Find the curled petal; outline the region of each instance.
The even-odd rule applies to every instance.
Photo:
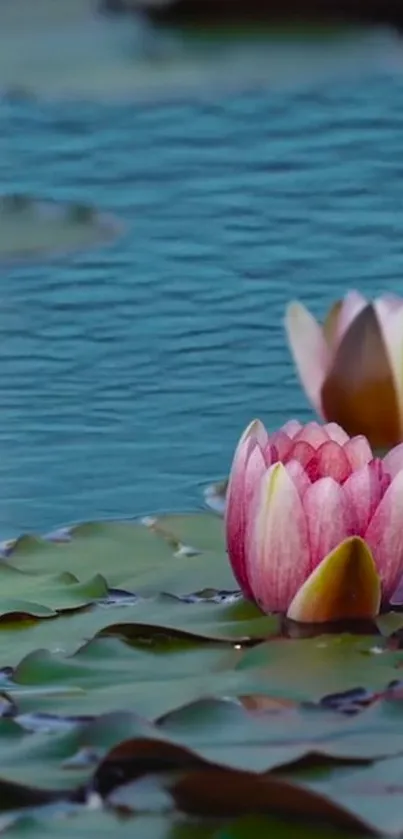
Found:
[[[400,436],[402,436],[403,430],[403,307],[401,306],[391,310],[391,307],[377,301],[377,312],[380,323],[382,335],[386,348],[395,388],[398,405],[400,424]],[[397,442],[397,438],[395,440],[391,442]]]
[[[403,470],[403,443],[400,443],[388,452],[383,459],[384,468],[390,475],[392,479],[396,476],[399,471]]]
[[[239,441],[238,446],[240,446],[245,439],[254,438],[259,443],[260,447],[264,449],[268,442],[269,436],[265,427],[263,423],[258,419],[254,419],[247,427],[243,433]]]
[[[321,445],[315,454],[315,457],[308,463],[306,468],[309,476],[312,482],[318,480],[323,477],[328,477],[332,478],[340,484],[344,482],[349,476],[352,470],[348,459],[343,449],[338,443],[329,440]]]
[[[329,477],[325,477],[310,486],[306,491],[303,498],[303,506],[308,526],[310,550],[310,572],[321,562],[321,560],[351,534],[350,519],[348,505],[343,490],[336,481]]]
[[[246,539],[247,574],[252,592],[256,601],[264,611],[284,611],[302,584],[309,570],[309,552],[307,528],[305,516],[297,489],[283,464],[277,463],[266,472],[256,490],[248,516],[248,523]]]
[[[350,619],[371,619],[379,613],[381,599],[381,584],[371,552],[365,542],[357,536],[353,536],[341,543],[327,556],[322,561],[311,574],[293,599],[287,614],[290,619],[301,622],[316,623]]]
[[[303,426],[298,420],[292,419],[283,425],[280,430],[284,433],[292,440],[301,430]]]
[[[390,477],[386,474],[381,460],[373,460],[358,470],[353,472],[343,486],[343,490],[351,515],[354,532],[358,535],[364,537],[370,522],[390,482]]]
[[[358,435],[348,440],[348,442],[343,447],[346,455],[353,470],[358,469],[370,462],[373,458],[373,453],[370,445],[366,437],[362,435]]]
[[[350,438],[348,434],[344,430],[341,426],[334,422],[329,422],[331,423],[326,423],[323,427],[330,440],[335,442],[342,446],[348,442]]]
[[[340,314],[344,301],[338,300],[331,307],[326,316],[322,325],[323,333],[329,348],[333,352],[340,339],[339,321]]]
[[[286,457],[292,446],[292,440],[283,430],[279,430],[271,435],[269,439],[269,446],[272,454],[274,449],[277,455],[276,459],[272,458],[271,462],[275,462],[275,459],[278,460],[284,461]]]
[[[392,293],[384,293],[376,300],[374,304],[378,314],[380,314],[379,307],[382,305],[384,312],[391,313],[396,311],[403,307],[403,298],[396,295]]]
[[[303,386],[308,396],[318,413],[321,413],[321,389],[330,364],[330,350],[320,326],[316,320],[302,304],[295,302],[289,305],[286,312],[285,325],[291,351]]]
[[[326,426],[320,424],[316,422],[310,422],[303,426],[299,433],[293,438],[294,445],[295,444],[302,441],[310,444],[315,449],[319,448],[321,445],[329,440],[329,436],[326,430]]]
[[[403,571],[403,472],[398,472],[383,497],[372,518],[365,535],[365,539],[371,550],[375,560],[382,583],[383,595],[384,599],[388,601],[396,588]]]
[[[348,292],[342,302],[338,322],[338,326],[337,343],[339,343],[345,333],[355,319],[365,308],[368,304],[366,298],[358,292],[354,290]]]
[[[306,467],[310,461],[314,458],[316,453],[314,447],[309,443],[302,440],[292,444],[291,448],[288,453],[287,457],[285,458],[285,462],[288,463],[294,460],[298,461],[303,467]]]
[[[285,465],[287,473],[292,480],[298,492],[301,499],[302,499],[307,489],[311,486],[311,482],[307,473],[303,466],[296,460],[292,460]]]
[[[258,421],[254,421],[247,428],[240,440],[234,456],[228,484],[226,496],[225,525],[227,549],[234,574],[246,597],[250,597],[251,593],[245,569],[245,548],[246,516],[248,504],[255,487],[255,483],[265,471],[266,465],[258,439],[264,439],[264,426]]]
[[[364,434],[373,445],[380,448],[392,445],[399,441],[401,435],[399,406],[391,364],[377,316],[372,305],[367,305],[352,322],[343,337],[335,354],[321,392],[323,412],[327,419],[338,422],[350,434]]]

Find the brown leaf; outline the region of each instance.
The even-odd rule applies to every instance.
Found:
[[[233,770],[205,769],[195,769],[188,772],[171,787],[171,793],[174,797],[178,806],[186,812],[194,814],[229,816],[251,813],[279,813],[287,815],[320,819],[337,826],[350,829],[371,829],[371,825],[366,825],[356,816],[324,796],[281,779],[271,776],[257,776],[251,773]]]
[[[123,742],[111,750],[99,766],[94,777],[94,788],[102,797],[106,797],[114,788],[145,775],[153,773],[183,770],[189,767],[201,766],[205,765],[205,761],[187,748],[160,739],[134,738]]]

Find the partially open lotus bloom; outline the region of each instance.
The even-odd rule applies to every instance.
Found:
[[[382,604],[388,603],[403,573],[403,443],[393,449],[382,459],[375,459],[365,436],[350,437],[335,422],[322,426],[314,422],[303,426],[294,419],[270,437],[260,420],[256,420],[244,431],[235,453],[228,485],[225,519],[228,555],[236,578],[246,597],[255,600],[264,612],[278,611],[297,621],[322,622],[353,618],[367,619],[377,615]]]
[[[403,440],[403,300],[393,295],[383,295],[370,304],[359,292],[351,291],[342,301],[334,304],[322,327],[303,305],[295,302],[289,305],[286,316],[286,328],[291,349],[305,391],[319,414],[327,420],[337,422],[351,434],[365,434],[374,447],[385,449]]]

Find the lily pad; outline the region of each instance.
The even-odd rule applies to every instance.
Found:
[[[9,823],[6,835],[13,839],[54,839],[55,834],[62,839],[74,839],[78,836],[88,839],[110,839],[111,835],[119,839],[215,839],[219,837],[216,831],[221,830],[222,821],[209,820],[209,825],[198,824],[196,819],[185,819],[183,815],[179,817],[174,814],[163,815],[155,814],[139,814],[132,818],[118,817],[112,812],[100,807],[96,809],[84,808],[65,808],[60,807],[37,812],[19,818],[14,814],[4,817],[5,827]]]
[[[140,601],[133,606],[114,606],[106,608],[97,607],[84,611],[60,614],[57,620],[46,621],[24,620],[13,621],[11,615],[0,624],[0,667],[16,665],[23,657],[33,650],[41,648],[68,656],[73,654],[86,642],[97,636],[117,635],[135,641],[140,639],[152,649],[153,644],[163,641],[174,644],[175,638],[191,641],[213,641],[234,645],[242,645],[276,636],[279,631],[279,619],[275,616],[264,616],[253,604],[242,602],[227,605],[215,604],[208,600],[195,604],[188,604],[174,598],[161,596],[151,600]],[[52,617],[49,610],[42,607],[44,617]]]
[[[144,736],[147,726],[132,713],[119,714],[107,714],[87,723],[71,725],[68,730],[55,731],[51,735],[43,733],[28,733],[12,720],[0,720],[0,740],[2,752],[2,771],[0,771],[0,780],[32,787],[55,790],[72,790],[92,776],[94,770],[93,761],[79,759],[80,754],[84,749],[95,752],[97,764],[111,747],[120,742],[131,731],[134,736]],[[0,799],[0,807],[4,810],[8,803]]]
[[[163,837],[210,837],[227,827],[240,832],[242,823],[227,820],[239,814],[278,812],[286,839],[288,814],[323,819],[333,827],[381,831],[381,825],[361,803],[345,799],[344,788],[333,795],[330,780],[374,761],[379,762],[403,755],[401,685],[403,653],[399,648],[400,620],[382,616],[366,635],[337,634],[300,638],[281,637],[285,625],[279,616],[265,614],[240,596],[226,555],[222,519],[211,513],[160,515],[147,521],[86,523],[59,533],[57,540],[26,535],[8,546],[0,566],[0,676],[2,692],[0,746],[4,758],[0,781],[0,804],[8,831],[35,836],[44,817],[48,826],[55,823],[54,808],[69,814],[76,831],[84,830],[86,821],[78,803],[87,799],[100,806],[99,794],[105,798],[118,834],[122,812],[133,822],[133,833],[155,829]],[[39,807],[47,812],[20,820],[16,812]],[[191,820],[178,816],[178,810],[192,814]],[[314,787],[319,776],[328,787]]]
[[[226,495],[228,484],[228,480],[222,480],[222,481],[214,483],[206,487],[204,494],[205,501],[208,507],[209,507],[223,517],[225,511]]]
[[[104,578],[98,574],[94,575],[91,579],[81,582],[72,574],[67,572],[45,575],[38,575],[16,569],[4,561],[0,565],[0,619],[6,616],[31,616],[44,618],[55,616],[58,611],[67,611],[80,608],[106,596],[108,591]]]
[[[163,645],[129,647],[117,639],[104,639],[93,640],[70,658],[40,650],[30,653],[17,667],[7,689],[11,698],[16,697],[20,713],[43,711],[68,715],[99,714],[114,710],[133,710],[152,719],[186,701],[190,701],[206,694],[236,690],[243,678],[232,670],[232,660],[224,647],[182,646]]]
[[[22,194],[8,194],[0,198],[0,259],[11,260],[25,260],[77,250],[107,243],[117,235],[119,228],[116,221],[104,214],[97,212],[92,206],[82,204],[60,205],[55,202],[38,200]]]
[[[330,693],[348,690],[359,686],[371,689],[385,689],[391,680],[398,678],[400,669],[403,664],[403,652],[388,649],[387,642],[375,637],[361,638],[347,635],[323,636],[315,639],[291,641],[277,640],[266,642],[244,652],[237,665],[237,669],[247,670],[264,679],[270,680],[272,692],[302,701],[316,699]]]
[[[0,9],[0,86],[10,99],[22,99],[34,96],[47,96],[101,99],[172,95],[220,85],[224,88],[242,87],[259,82],[275,88],[291,82],[344,75],[362,71],[363,65],[370,72],[382,62],[384,53],[399,53],[393,37],[383,32],[377,39],[365,30],[357,34],[334,28],[329,37],[317,39],[312,46],[312,38],[285,36],[280,42],[277,30],[249,34],[244,31],[242,39],[229,37],[227,32],[216,39],[196,39],[186,33],[160,32],[150,25],[144,16],[108,16],[97,13],[92,0],[72,0],[67,4],[62,0],[13,0],[12,6],[2,3]]]
[[[224,548],[223,538],[218,538],[215,516],[201,515],[185,525],[187,535],[194,533],[196,544],[204,525],[206,533],[213,529],[210,546],[217,545],[217,552],[210,550],[201,555],[189,556],[180,553],[177,539],[181,538],[180,519],[176,520],[177,534],[174,541],[164,532],[136,523],[90,523],[78,526],[71,531],[71,540],[67,542],[53,542],[33,537],[23,537],[15,543],[8,555],[8,563],[19,570],[39,574],[49,574],[57,570],[75,575],[81,580],[86,568],[94,568],[105,577],[109,586],[149,596],[161,592],[184,595],[206,589],[227,590],[237,590],[237,584],[232,574]]]

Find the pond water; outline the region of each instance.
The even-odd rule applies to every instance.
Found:
[[[135,515],[163,509],[187,509],[202,505],[202,485],[226,474],[235,442],[245,423],[258,414],[273,428],[294,414],[306,420],[311,412],[296,380],[281,324],[287,300],[300,296],[318,313],[351,286],[373,294],[385,289],[403,293],[403,75],[374,71],[327,84],[311,83],[293,90],[254,89],[147,103],[2,102],[0,109],[0,192],[19,191],[57,200],[86,202],[123,219],[125,234],[102,250],[95,247],[62,259],[0,265],[0,376],[1,398],[0,447],[0,535],[5,539],[28,529],[45,530],[60,523],[95,517]]]

